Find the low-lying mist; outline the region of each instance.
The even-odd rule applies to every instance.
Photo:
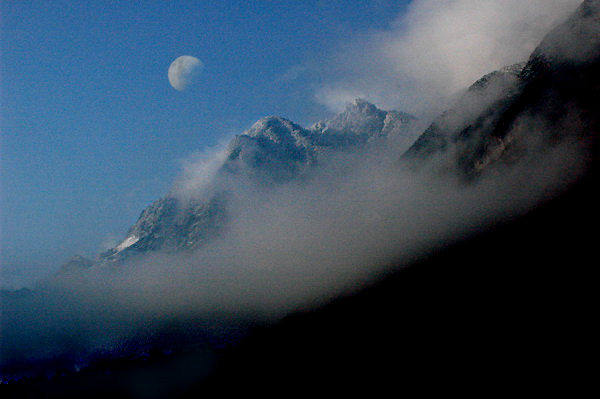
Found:
[[[249,324],[274,322],[291,313],[320,306],[337,297],[354,292],[430,253],[523,214],[559,193],[576,177],[582,166],[583,155],[578,145],[566,142],[534,151],[515,163],[493,165],[474,182],[464,183],[452,172],[413,171],[400,164],[396,153],[383,145],[339,154],[322,163],[301,178],[279,184],[262,184],[232,175],[227,178],[228,220],[218,237],[196,251],[179,253],[151,253],[111,265],[97,265],[87,269],[58,274],[38,285],[33,292],[2,293],[2,362],[5,366],[43,363],[67,359],[72,365],[93,355],[124,351],[155,340],[166,329],[176,326],[179,334],[226,342],[234,339]],[[222,151],[216,151],[214,157],[206,156],[197,164],[198,174],[188,169],[173,191],[183,199],[216,189],[207,181],[214,173],[204,173],[223,160]]]

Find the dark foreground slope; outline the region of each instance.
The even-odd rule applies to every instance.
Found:
[[[375,286],[357,295],[336,301],[322,310],[290,317],[278,326],[262,331],[223,357],[215,377],[193,393],[233,391],[272,393],[293,391],[350,393],[359,388],[374,392],[390,388],[397,394],[419,391],[475,393],[514,392],[538,393],[548,390],[573,394],[592,382],[594,320],[598,310],[594,300],[599,215],[598,175],[597,171],[592,171],[561,197],[548,203],[519,220],[494,228],[469,241],[446,250],[388,277]]]

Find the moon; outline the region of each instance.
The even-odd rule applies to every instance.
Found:
[[[194,83],[194,81],[201,71],[203,67],[203,63],[198,59],[191,56],[185,55],[179,57],[173,61],[168,70],[168,78],[170,83],[176,90],[181,91],[185,90]]]

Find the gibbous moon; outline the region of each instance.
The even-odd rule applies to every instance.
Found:
[[[192,84],[203,68],[203,63],[195,57],[185,55],[177,58],[171,65],[168,71],[168,78],[171,85],[179,91],[183,91]]]

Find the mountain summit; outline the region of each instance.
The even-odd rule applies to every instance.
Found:
[[[346,151],[368,145],[372,142],[401,137],[411,140],[415,118],[408,114],[395,111],[385,111],[362,99],[357,99],[346,107],[344,111],[330,119],[319,122],[307,129],[281,117],[273,116],[262,118],[243,134],[235,137],[229,147],[229,155],[224,168],[231,171],[244,172],[274,180],[287,180],[297,177],[332,151]]]

